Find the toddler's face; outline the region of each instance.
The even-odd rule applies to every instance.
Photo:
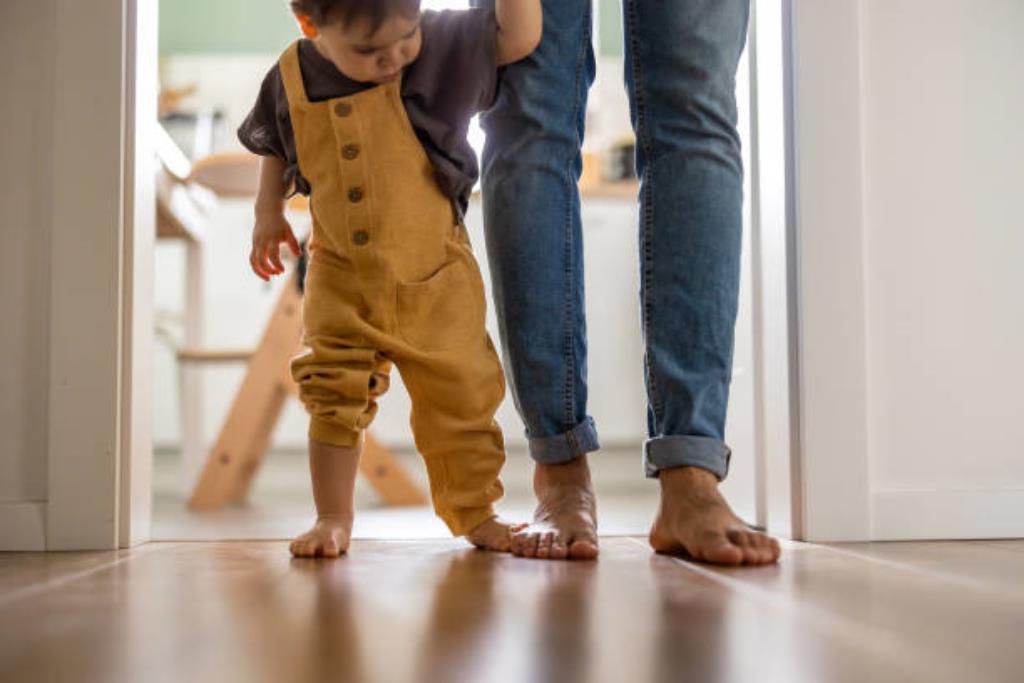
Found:
[[[363,82],[385,83],[398,77],[403,68],[418,58],[422,42],[419,12],[414,16],[395,14],[384,21],[376,31],[371,31],[369,19],[360,18],[344,25],[340,22],[332,22],[319,28],[318,35],[314,39],[320,52],[331,61],[343,74],[356,81]]]

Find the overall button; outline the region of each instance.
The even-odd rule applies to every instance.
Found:
[[[352,239],[353,243],[359,246],[365,246],[369,241],[369,235],[367,231],[363,230],[359,230],[352,234]]]
[[[359,146],[356,144],[348,144],[343,147],[342,152],[342,156],[347,160],[354,160],[359,156],[360,150]]]
[[[337,116],[342,117],[346,117],[350,115],[352,111],[352,106],[345,102],[338,102],[335,107],[334,110]]]
[[[349,190],[348,195],[349,200],[353,203],[358,203],[363,199],[364,193],[361,187],[354,187]]]

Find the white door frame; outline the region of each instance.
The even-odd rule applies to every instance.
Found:
[[[753,259],[759,519],[773,531],[796,539],[867,538],[868,530],[863,304],[861,235],[860,118],[860,1],[836,0],[820,3],[754,0],[751,45]],[[47,549],[128,547],[149,540],[151,444],[152,260],[154,226],[152,138],[145,131],[155,122],[157,0],[57,0],[56,44],[48,460]],[[837,185],[846,188],[841,197],[828,194]]]
[[[787,264],[794,262],[795,226],[788,209],[792,202],[786,191],[792,186],[788,174],[791,131],[787,94],[789,61],[784,47],[789,46],[787,0],[752,0],[748,44],[750,67],[750,183],[753,316],[755,371],[755,459],[759,524],[778,536],[803,538],[803,511],[799,473],[799,407],[795,371],[797,367],[795,283]]]
[[[792,111],[787,118],[790,157],[787,166],[791,244],[792,305],[796,313],[791,330],[795,356],[794,393],[799,412],[794,421],[793,499],[802,520],[801,538],[814,541],[870,539],[869,474],[863,232],[863,146],[862,137],[861,0],[786,0],[789,69],[786,99]]]
[[[156,0],[56,0],[54,133],[48,403],[46,548],[51,550],[124,548],[148,540],[150,509],[150,428],[152,320],[152,250],[154,230],[152,136],[145,133],[155,120],[156,92]]]
[[[866,403],[867,397],[862,228],[861,33],[861,0],[754,0],[752,28],[753,104],[752,202],[754,206],[755,322],[759,379],[757,416],[761,491],[769,530],[801,540],[867,540],[871,533]]]

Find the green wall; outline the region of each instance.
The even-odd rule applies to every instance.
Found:
[[[620,0],[599,0],[596,8],[597,14],[597,50],[601,56],[623,55],[622,31]]]
[[[278,53],[300,34],[285,0],[159,0],[159,49],[162,54],[191,53]]]
[[[159,0],[160,41],[159,49],[162,54],[201,53],[277,53],[298,36],[298,30],[288,8],[287,0]],[[598,28],[597,43],[599,54],[607,56],[622,54],[621,15],[619,0],[597,0]]]

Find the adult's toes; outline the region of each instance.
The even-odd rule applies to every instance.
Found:
[[[551,544],[550,553],[549,557],[552,559],[564,559],[568,557],[568,548],[565,543],[560,538],[556,537]]]
[[[744,549],[728,542],[722,542],[722,543],[705,547],[696,555],[701,559],[711,563],[727,565],[738,565],[743,563],[745,555]]]
[[[513,536],[512,541],[512,551],[516,556],[525,557],[532,557],[536,555],[537,535],[533,533],[521,533]]]
[[[729,529],[726,534],[727,542],[739,549],[741,556],[741,562],[748,563],[757,563],[760,554],[752,535],[742,529]]]
[[[588,534],[586,535],[578,536],[572,540],[568,547],[568,556],[577,559],[593,559],[597,557],[598,553],[598,546],[596,538]]]
[[[747,555],[752,549],[748,550],[747,546],[748,542],[741,532],[730,532],[724,535],[720,533],[711,533],[704,536],[697,552],[693,554],[700,559],[717,564],[736,565],[743,563]]]
[[[537,545],[536,554],[537,558],[548,558],[550,555],[551,547],[554,537],[554,532],[546,532],[539,537]]]
[[[755,532],[745,532],[746,544],[744,548],[744,561],[751,564],[760,564],[767,560],[767,554],[761,545],[758,538],[759,534]]]
[[[762,563],[768,563],[773,561],[774,556],[770,538],[764,534],[758,532],[754,534],[754,541],[759,552],[759,561]]]

